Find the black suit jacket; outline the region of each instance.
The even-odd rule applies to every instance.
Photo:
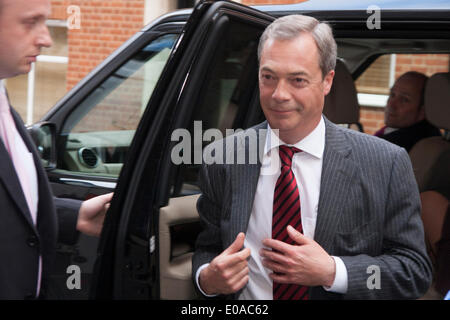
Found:
[[[378,135],[380,137],[388,141],[406,149],[409,152],[414,145],[420,140],[426,138],[436,136],[440,136],[441,134],[438,128],[429,123],[427,120],[423,120],[409,127],[399,129],[386,135],[382,134]]]
[[[37,290],[39,261],[39,256],[42,256],[42,271],[41,296],[45,293],[46,282],[51,270],[55,253],[58,231],[63,234],[66,242],[75,241],[77,235],[76,228],[77,215],[80,205],[80,201],[58,200],[54,202],[46,173],[43,168],[36,148],[19,115],[11,108],[12,115],[18,131],[22,137],[27,147],[33,155],[38,179],[38,192],[39,196],[37,218],[37,225],[33,224],[31,216],[13,164],[3,143],[0,138],[0,288],[0,299],[20,299],[35,298]],[[58,219],[56,213],[58,207]]]

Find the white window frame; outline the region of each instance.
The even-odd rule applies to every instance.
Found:
[[[358,93],[357,96],[359,105],[367,107],[374,107],[385,108],[389,97],[389,95],[376,94],[372,94]],[[391,88],[395,81],[396,58],[396,54],[391,54],[390,60],[389,81],[389,88]]]

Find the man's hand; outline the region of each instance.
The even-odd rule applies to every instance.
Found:
[[[290,245],[282,241],[271,239],[265,239],[262,245],[275,250],[263,249],[260,252],[263,259],[263,265],[268,268],[274,271],[270,276],[274,282],[282,283],[299,284],[309,286],[316,286],[320,285],[328,287],[331,287],[334,281],[336,269],[334,259],[315,241],[306,237],[292,227],[288,225],[287,230],[289,237],[297,243],[297,245]]]
[[[244,233],[239,233],[233,243],[210,263],[206,268],[202,270],[199,276],[199,282],[200,286],[205,293],[209,295],[216,294],[229,294],[234,293],[241,289],[248,281],[248,272],[249,272],[247,259],[250,255],[250,249],[248,248],[241,251],[239,250],[243,247],[245,237]]]
[[[109,208],[113,193],[109,193],[104,195],[98,196],[88,200],[84,201],[81,206],[79,212],[77,224],[77,230],[87,235],[94,236],[100,236],[101,231],[103,227],[104,218],[106,213]]]

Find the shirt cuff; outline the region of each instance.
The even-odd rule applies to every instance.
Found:
[[[327,291],[333,292],[336,293],[345,294],[347,293],[348,285],[348,275],[346,267],[344,263],[341,258],[334,256],[331,257],[335,260],[336,269],[335,278],[333,283],[331,287],[327,287],[323,286],[323,288]]]
[[[218,295],[209,295],[204,292],[200,286],[199,281],[199,277],[202,270],[209,266],[209,263],[208,263],[201,265],[198,269],[196,273],[195,279],[197,287],[202,294],[207,297],[215,297]]]

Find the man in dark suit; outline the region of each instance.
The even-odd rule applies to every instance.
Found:
[[[426,84],[428,77],[422,73],[411,71],[405,73],[397,79],[391,90],[385,110],[385,126],[376,132],[375,135],[406,149],[409,152],[412,147],[420,140],[429,137],[441,135],[440,130],[428,122],[425,117],[424,102],[424,93]]]
[[[327,120],[322,114],[324,99],[332,84],[336,59],[336,45],[329,26],[310,17],[296,15],[279,18],[267,28],[261,38],[258,52],[260,101],[267,122],[209,145],[204,151],[205,155],[223,154],[223,160],[203,166],[200,175],[201,194],[197,206],[204,229],[198,236],[193,261],[193,277],[198,289],[206,296],[226,295],[231,298],[246,299],[325,299],[416,298],[425,293],[431,283],[431,266],[425,250],[423,227],[420,218],[420,200],[410,161],[405,150],[380,139],[336,126]],[[258,161],[239,164],[231,161],[243,154],[250,155],[259,153]]]
[[[41,165],[38,153],[18,114],[10,107],[4,87],[0,82],[0,265],[0,299],[17,299],[45,297],[46,282],[50,274],[58,236],[67,243],[74,243],[78,230],[89,235],[100,235],[104,219],[112,194],[97,197],[85,202],[60,198],[54,201],[45,172]],[[45,23],[50,11],[50,4],[48,0],[0,0],[0,80],[29,72],[31,65],[39,54],[41,48],[50,46],[52,42]]]

